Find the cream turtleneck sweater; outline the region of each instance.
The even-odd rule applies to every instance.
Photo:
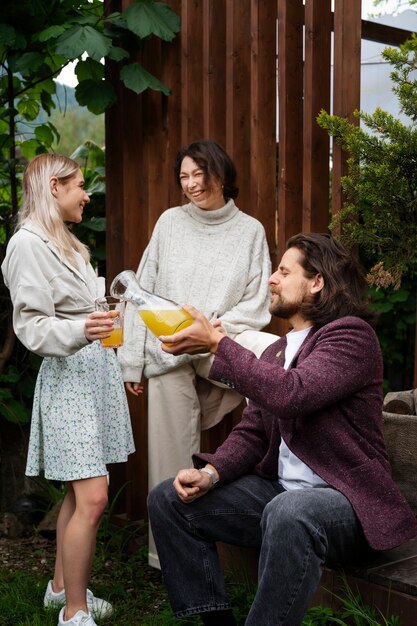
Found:
[[[137,277],[143,288],[182,304],[191,304],[210,318],[215,312],[230,337],[249,329],[260,330],[270,322],[268,307],[269,299],[268,280],[271,269],[270,258],[264,230],[259,221],[239,210],[232,199],[224,207],[211,211],[202,210],[191,203],[166,210],[159,219],[139,265]],[[117,350],[125,382],[140,382],[143,372],[147,378],[162,374],[189,361],[206,355],[174,357],[163,352],[157,339],[146,328],[134,307],[129,304],[126,311],[124,346]]]

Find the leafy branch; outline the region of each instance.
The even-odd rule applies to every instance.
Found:
[[[413,276],[417,269],[417,82],[413,73],[417,67],[417,38],[413,37],[398,49],[387,48],[382,54],[393,67],[391,78],[394,84],[393,89],[399,100],[402,110],[410,119],[408,126],[378,107],[372,115],[359,111],[354,114],[361,120],[363,127],[357,127],[345,119],[322,111],[318,117],[318,122],[348,154],[348,173],[341,181],[345,199],[342,209],[333,219],[331,228],[340,227],[341,239],[349,246],[359,245],[364,254],[369,258],[377,259],[368,276],[369,284],[381,287],[393,286],[398,290],[403,275]]]

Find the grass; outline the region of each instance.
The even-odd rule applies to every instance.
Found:
[[[147,565],[146,527],[135,524],[116,529],[111,525],[109,516],[104,519],[98,536],[97,549],[92,573],[91,586],[95,594],[108,600],[113,604],[113,616],[104,620],[97,620],[98,626],[201,626],[200,618],[194,617],[177,620],[172,615],[160,572]],[[40,543],[37,548],[36,537],[32,540],[26,540],[26,554],[21,553],[19,563],[13,563],[13,556],[0,564],[0,626],[57,626],[57,610],[43,608],[43,597],[47,582],[53,569],[54,541]],[[334,596],[340,608],[336,610],[320,606],[311,608],[306,615],[302,626],[327,626],[336,624],[340,626],[402,626],[397,616],[383,617],[376,609],[363,604],[360,597],[349,588],[346,581],[342,578],[341,593]],[[255,587],[247,577],[243,583],[240,575],[240,583],[235,576],[227,579],[229,597],[239,626],[243,626],[255,592]],[[17,543],[23,547],[24,540]]]
[[[120,559],[120,555],[114,555],[103,560],[100,555],[96,559],[94,565],[91,586],[97,596],[106,598],[112,602],[114,610],[110,618],[96,621],[101,626],[165,626],[171,624],[198,624],[198,620],[190,620],[174,621],[168,603],[160,573],[147,565],[146,549],[142,548],[136,553]],[[0,626],[57,626],[58,609],[44,609],[43,604],[43,597],[50,574],[35,568],[33,565],[41,555],[34,554],[32,559],[28,559],[24,570],[11,571],[0,566]]]

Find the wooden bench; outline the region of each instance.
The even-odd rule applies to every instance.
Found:
[[[417,622],[417,538],[416,538],[392,550],[381,552],[372,560],[345,569],[346,580],[354,595],[360,595],[364,604],[373,606],[385,616],[398,615],[403,626],[416,626]],[[341,605],[335,595],[347,596],[339,573],[328,568],[324,568],[321,584],[315,595],[312,605],[321,605],[336,608]]]
[[[363,603],[374,607],[387,617],[394,614],[400,617],[402,626],[417,626],[417,538],[416,538],[392,550],[381,552],[371,561],[364,562],[345,569],[346,581],[354,595],[360,595]],[[256,549],[241,548],[220,543],[218,547],[223,569],[238,581],[256,583],[257,577],[258,553]],[[340,573],[325,566],[320,586],[315,595],[311,606],[320,605],[337,609],[342,605],[336,596],[346,597],[346,591]]]

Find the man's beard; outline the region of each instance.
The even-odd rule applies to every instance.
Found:
[[[288,319],[299,313],[302,302],[282,302],[282,301],[270,306],[269,311],[272,315],[284,319]]]
[[[304,309],[304,305],[312,301],[313,298],[306,288],[300,291],[297,298],[290,301],[283,300],[280,295],[277,302],[270,305],[269,312],[274,316],[284,319],[288,319],[300,313]]]

